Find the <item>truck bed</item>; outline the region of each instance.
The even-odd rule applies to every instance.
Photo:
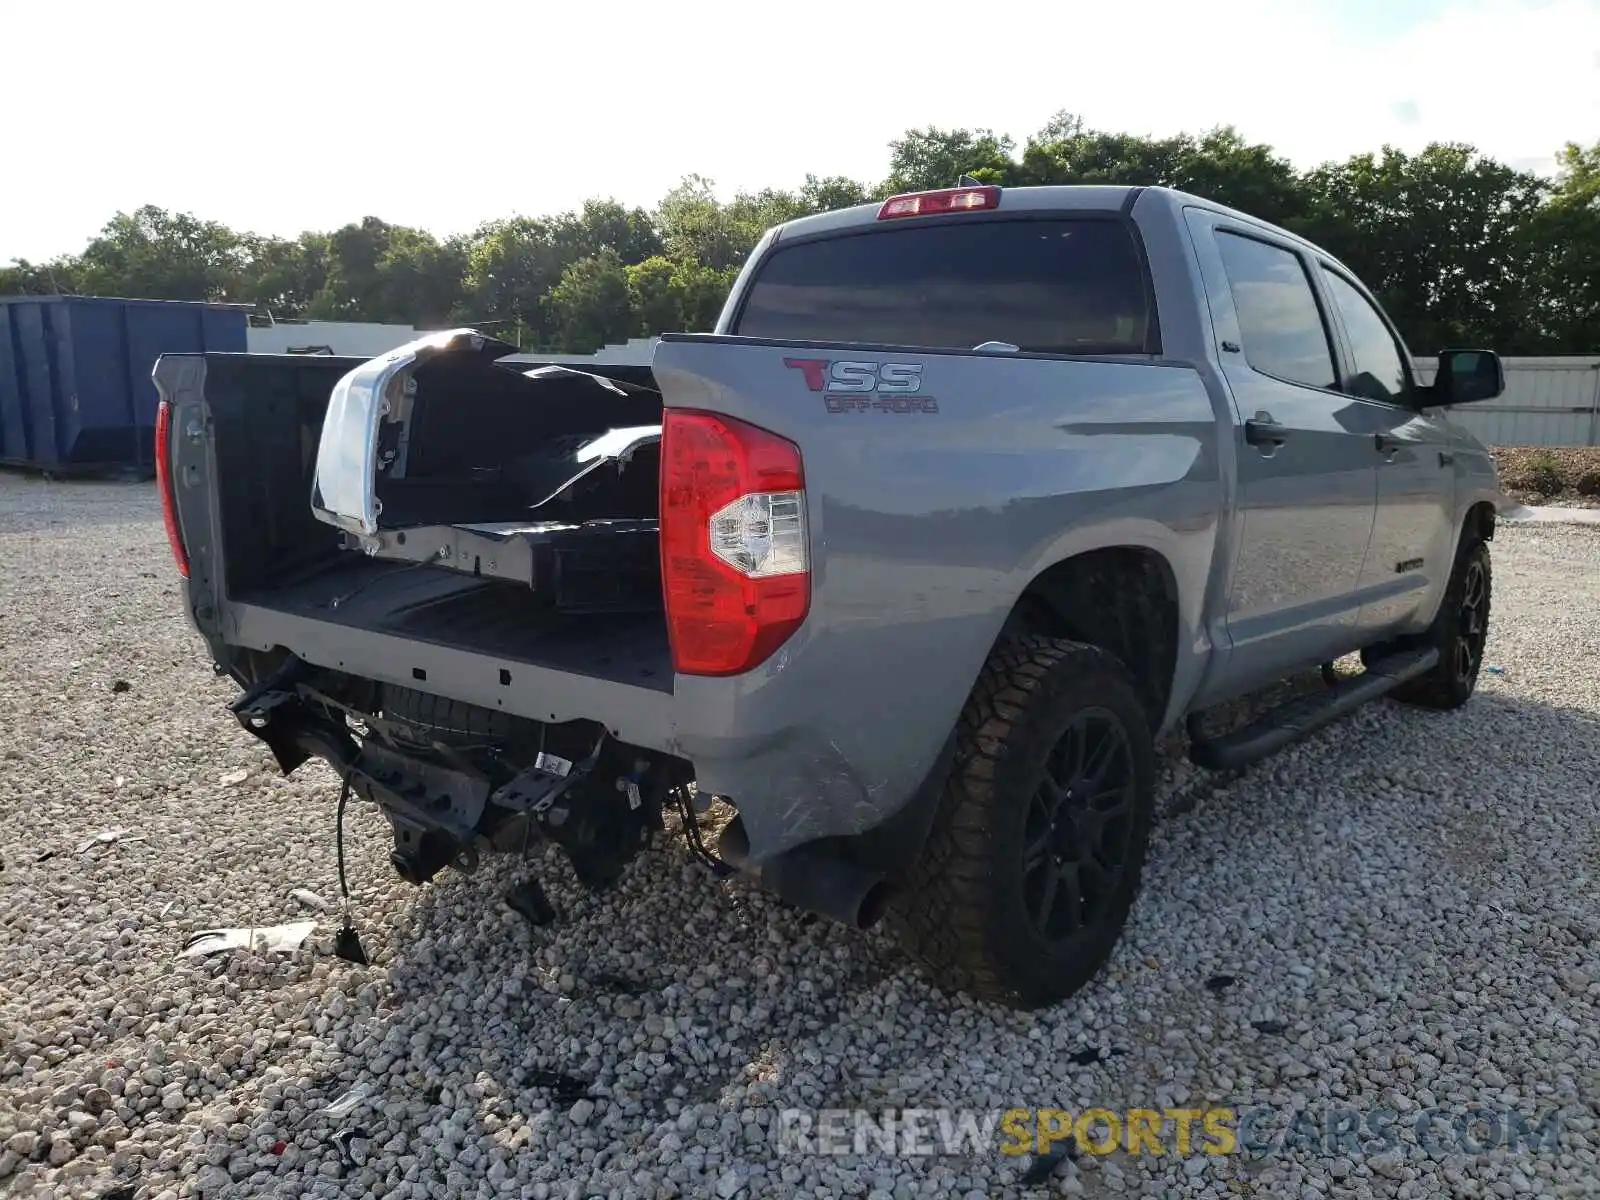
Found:
[[[671,693],[673,681],[666,627],[661,614],[561,613],[541,604],[529,588],[506,582],[477,579],[441,568],[402,565],[349,555],[306,579],[239,594],[237,602],[296,617],[409,638],[437,646],[491,655],[503,660]]]

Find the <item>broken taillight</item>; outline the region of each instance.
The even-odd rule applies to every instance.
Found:
[[[674,669],[682,674],[727,675],[745,672],[768,658],[803,622],[809,607],[809,551],[803,471],[799,449],[784,438],[731,417],[672,409],[664,412],[660,467],[660,546],[664,597]]]
[[[993,185],[981,185],[902,194],[889,197],[883,202],[877,215],[878,220],[993,209],[998,207],[1001,189]]]
[[[176,508],[171,465],[171,404],[163,398],[157,407],[154,442],[154,459],[157,485],[165,528],[172,554],[180,575],[185,578],[189,577],[189,563],[181,535]]]

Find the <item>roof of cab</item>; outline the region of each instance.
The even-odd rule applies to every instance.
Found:
[[[1128,202],[1130,196],[1143,189],[1130,186],[1085,185],[1056,185],[1002,188],[998,211],[1058,210],[1069,211],[1117,211]],[[875,200],[864,204],[796,219],[781,225],[779,236],[809,236],[876,222],[882,200]]]
[[[1079,211],[1120,212],[1137,200],[1162,202],[1175,214],[1184,207],[1199,207],[1288,239],[1328,258],[1327,251],[1301,237],[1262,219],[1211,200],[1173,188],[1160,186],[1108,185],[1045,185],[1002,188],[997,212]],[[777,227],[776,239],[824,234],[835,231],[876,224],[881,199],[856,206],[800,218]]]

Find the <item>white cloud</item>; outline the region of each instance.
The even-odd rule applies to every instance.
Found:
[[[451,233],[498,214],[562,210],[596,194],[648,205],[687,171],[713,176],[723,189],[797,184],[806,172],[882,177],[889,140],[911,125],[988,125],[1023,137],[1061,107],[1078,112],[1093,126],[1160,134],[1230,123],[1306,165],[1391,143],[1414,150],[1431,140],[1466,140],[1508,161],[1546,164],[1563,140],[1600,137],[1600,8],[1588,0],[1495,0],[1451,4],[1395,37],[1365,35],[1338,0],[1236,0],[1228,5],[1159,0],[1133,5],[994,4],[894,5],[823,0],[775,9],[715,0],[665,6],[645,0],[553,7],[507,4],[424,9],[347,0],[280,0],[270,5],[161,0],[129,5],[108,2],[21,6],[8,13],[6,186],[0,188],[0,260],[78,249],[114,210],[154,202],[269,233],[328,227],[370,214]]]

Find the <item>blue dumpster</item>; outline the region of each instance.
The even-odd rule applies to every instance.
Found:
[[[247,319],[244,308],[206,303],[66,296],[0,298],[0,463],[64,474],[126,472],[148,477],[153,472],[152,449],[157,397],[150,375],[157,357],[168,352],[245,351]]]

